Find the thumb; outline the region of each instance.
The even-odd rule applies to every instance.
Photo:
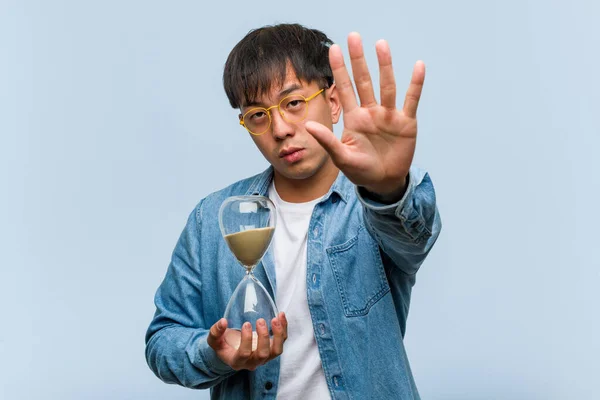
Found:
[[[336,165],[342,164],[346,157],[346,149],[344,145],[334,134],[330,129],[319,123],[314,121],[308,121],[304,124],[306,129],[329,154]]]
[[[214,324],[210,329],[209,334],[207,340],[210,346],[216,349],[227,328],[227,320],[224,318],[222,318]]]

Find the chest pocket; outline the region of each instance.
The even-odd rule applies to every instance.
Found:
[[[382,263],[378,245],[365,228],[361,225],[356,236],[344,243],[327,249],[327,253],[335,278],[346,316],[351,317],[367,315],[370,308],[390,290]]]

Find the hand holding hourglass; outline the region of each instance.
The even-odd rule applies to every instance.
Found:
[[[221,319],[210,328],[208,339],[208,344],[213,348],[220,359],[235,370],[247,369],[251,371],[282,354],[283,350],[283,344],[287,338],[287,321],[283,312],[280,312],[278,316],[270,321],[272,328],[273,335],[271,340],[265,321],[261,318],[257,323],[257,345],[255,350],[253,350],[253,332],[251,324],[248,322],[241,328],[241,341],[238,349],[232,346],[225,339],[226,333],[229,329],[225,318]]]
[[[223,318],[212,326],[207,340],[209,345],[214,349],[221,360],[236,370],[243,369],[252,370],[278,356],[283,352],[283,342],[287,339],[287,321],[283,312],[278,314],[275,304],[264,287],[253,275],[254,267],[259,263],[271,242],[276,222],[276,216],[273,203],[265,196],[235,196],[227,199],[220,208],[219,221],[222,233],[231,251],[246,270],[246,274],[231,296]]]

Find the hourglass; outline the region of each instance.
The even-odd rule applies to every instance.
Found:
[[[228,344],[235,348],[239,348],[241,340],[241,327],[246,322],[250,322],[252,326],[252,349],[256,350],[257,344],[256,321],[261,318],[265,320],[271,339],[272,337],[271,320],[277,316],[277,308],[271,297],[263,285],[255,278],[253,271],[264,255],[271,243],[276,223],[275,205],[266,197],[256,195],[228,197],[222,204],[219,211],[219,221],[222,234],[230,249],[239,262],[246,270],[246,274],[233,293],[226,308],[224,317],[229,325],[224,337]]]

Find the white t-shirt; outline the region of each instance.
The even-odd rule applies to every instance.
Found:
[[[286,400],[299,399],[329,399],[330,395],[325,378],[319,353],[313,330],[310,312],[308,306],[306,281],[307,267],[307,243],[308,229],[314,206],[322,199],[318,199],[304,203],[287,203],[280,198],[272,181],[268,195],[276,206],[277,224],[272,243],[272,250],[276,272],[276,301],[278,309],[285,312],[288,323],[288,338],[284,345],[284,350],[280,358],[280,372],[277,398]]]

